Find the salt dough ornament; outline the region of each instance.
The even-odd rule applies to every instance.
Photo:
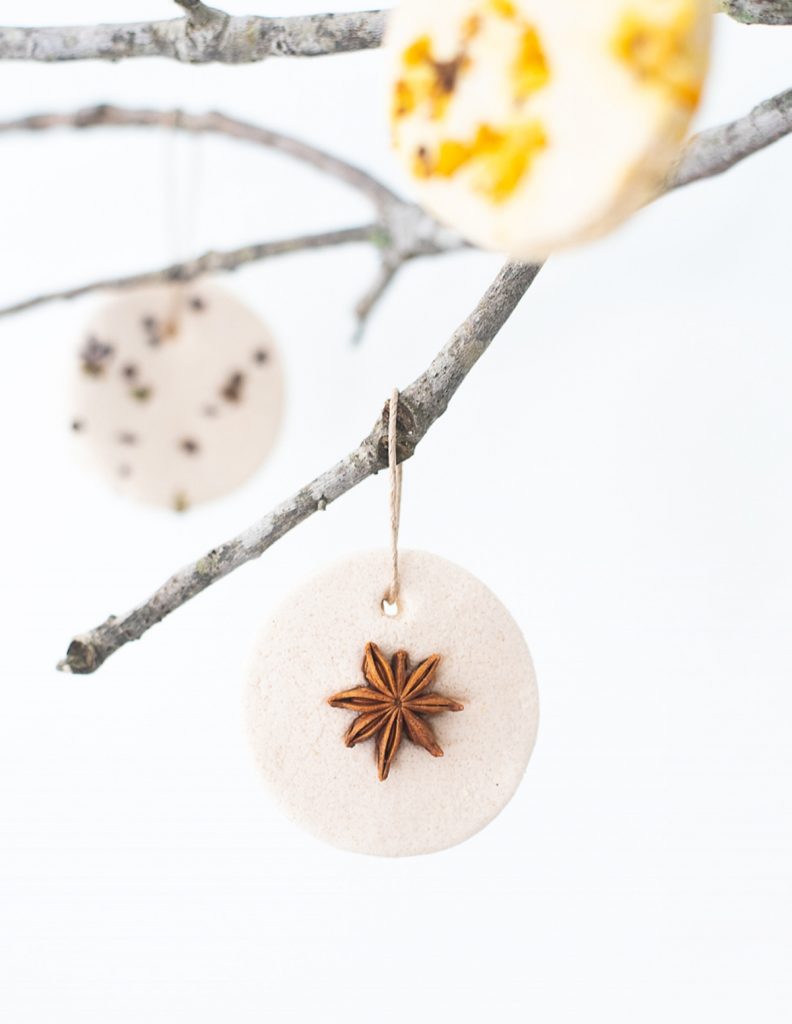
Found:
[[[397,463],[398,392],[394,390],[388,408],[391,550],[360,555],[328,570],[294,593],[269,620],[260,636],[250,669],[248,712],[252,742],[266,781],[293,818],[324,840],[347,850],[394,857],[433,852],[463,841],[492,820],[512,797],[530,759],[538,723],[538,697],[530,654],[517,624],[491,591],[462,568],[432,554],[412,551],[400,556],[398,546],[402,468]]]
[[[712,0],[434,0],[401,0],[387,24],[393,143],[426,208],[476,244],[524,259],[543,259],[555,250],[604,234],[658,193],[676,158],[699,100],[707,68],[713,9]]]
[[[353,851],[390,857],[429,853],[460,843],[488,824],[510,800],[524,773],[534,745],[538,722],[538,694],[529,650],[516,622],[495,595],[469,572],[433,554],[409,550],[400,556],[401,580],[398,615],[391,617],[383,612],[383,582],[389,572],[389,553],[380,551],[358,555],[318,575],[289,597],[266,623],[258,639],[249,674],[248,701],[249,730],[258,762],[271,792],[295,821],[330,844]],[[350,747],[345,742],[368,710],[338,703],[339,691],[371,690],[370,644],[374,644],[397,680],[399,659],[408,659],[415,670],[438,654],[427,688],[412,697],[414,723],[407,723],[384,782],[378,769],[378,737],[373,734]],[[426,725],[431,729],[431,740],[416,743],[407,731],[423,732]],[[383,693],[379,706],[385,710],[397,702]],[[432,699],[441,702],[437,712],[431,710]],[[393,745],[393,732],[384,741]]]
[[[86,327],[79,349],[74,379],[72,430],[86,460],[126,496],[178,510],[226,494],[245,481],[260,465],[274,445],[282,415],[283,389],[281,362],[270,331],[251,310],[224,289],[203,282],[188,286],[159,286],[123,294],[101,308]]]

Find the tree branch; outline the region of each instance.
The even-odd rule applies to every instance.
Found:
[[[32,115],[0,123],[0,134],[21,131],[44,131],[60,128],[83,129],[101,127],[150,127],[204,134],[216,134],[260,145],[302,162],[358,191],[373,204],[377,212],[377,222],[369,225],[249,245],[226,252],[209,252],[185,262],[134,275],[106,279],[33,297],[0,309],[0,317],[17,313],[54,300],[67,300],[105,289],[121,289],[162,282],[191,280],[203,273],[234,270],[244,264],[302,250],[363,241],[376,245],[380,251],[381,265],[389,267],[391,279],[405,263],[415,258],[458,250],[466,245],[460,237],[437,223],[415,204],[407,202],[363,169],[314,146],[288,135],[218,113],[192,114],[177,110],[129,109],[106,105],[98,105],[73,112]],[[367,315],[358,317],[357,339],[362,332],[368,314],[383,293],[379,276],[360,301]]]
[[[395,262],[385,257],[380,260],[380,264],[377,274],[369,287],[357,302],[355,307],[356,327],[352,339],[355,344],[362,339],[371,315],[394,281],[403,262]]]
[[[187,63],[251,63],[278,56],[318,56],[376,48],[381,45],[387,11],[377,10],[280,17],[232,16],[196,0],[176,0],[188,13],[182,18],[149,22],[43,27],[0,27],[0,59],[54,62],[95,59],[115,61],[139,57],[164,57]],[[716,0],[720,10],[744,24],[784,25],[792,23],[792,0]]]
[[[719,0],[718,5],[719,9],[734,19],[745,24],[784,25],[792,24],[792,0]]]
[[[68,113],[45,113],[0,123],[0,133],[49,130],[54,128],[129,127],[152,127],[218,134],[262,145],[299,160],[362,192],[380,212],[380,223],[251,245],[225,252],[210,252],[183,263],[139,274],[103,280],[30,298],[0,309],[0,317],[17,313],[54,300],[75,298],[97,290],[125,288],[160,282],[191,280],[203,273],[233,270],[244,264],[300,250],[364,241],[372,242],[382,248],[378,275],[356,305],[356,341],[361,337],[370,315],[404,264],[413,258],[458,250],[466,245],[460,237],[436,223],[413,204],[408,203],[364,170],[296,138],[215,112],[193,115],[178,110],[162,111],[100,105]],[[666,186],[667,191],[719,174],[792,132],[792,90],[787,90],[758,105],[746,115],[730,123],[703,131],[690,140]]]
[[[702,131],[689,142],[667,186],[670,190],[723,173],[739,162],[778,141],[792,131],[792,88],[776,95],[754,107],[748,114],[730,123]]]
[[[387,407],[369,434],[352,453],[280,505],[253,526],[172,576],[146,601],[121,617],[112,616],[93,630],[72,639],[59,670],[86,674],[97,670],[110,655],[127,643],[140,638],[145,632],[202,590],[252,559],[257,558],[287,532],[387,465]],[[401,394],[399,404],[399,461],[409,458],[434,422],[442,415],[459,386],[502,327],[536,277],[542,266],[507,262],[478,305],[423,374]],[[670,190],[717,174],[792,130],[792,89],[759,105],[749,114],[731,124],[706,131],[691,139],[666,188]]]
[[[105,104],[101,104],[69,112],[52,112],[28,116],[0,123],[0,133],[23,131],[42,131],[60,128],[82,129],[110,127],[150,127],[171,130],[175,129],[198,134],[215,134],[253,143],[278,152],[307,164],[359,191],[376,204],[402,201],[394,192],[363,169],[351,163],[292,136],[216,112],[193,114],[177,109],[167,110],[126,108]]]
[[[386,12],[376,11],[289,16],[285,17],[231,16],[194,0],[178,0],[188,13],[185,17],[163,21],[54,27],[0,27],[0,59],[53,62],[96,59],[115,61],[136,57],[164,57],[187,63],[249,63],[280,56],[311,57],[370,49],[381,45]]]
[[[361,444],[343,460],[308,484],[252,527],[208,553],[167,580],[148,600],[121,617],[113,616],[92,631],[71,640],[66,657],[58,666],[63,671],[86,673],[95,672],[108,657],[126,643],[139,639],[147,630],[210,585],[261,554],[287,532],[387,465],[387,438],[388,406]],[[470,316],[463,322],[426,371],[400,395],[398,414],[399,440],[398,461],[409,458],[420,441],[443,412],[467,374],[493,340],[539,272],[540,266],[507,262]]]
[[[0,317],[15,314],[55,300],[70,300],[97,291],[126,289],[175,282],[188,282],[208,273],[229,272],[249,263],[305,250],[331,247],[360,242],[379,242],[383,229],[379,223],[335,230],[249,245],[232,250],[208,252],[196,258],[160,269],[123,277],[108,278],[66,289],[42,294],[0,309]]]

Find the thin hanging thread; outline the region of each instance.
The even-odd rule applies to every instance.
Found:
[[[165,145],[166,211],[167,233],[172,262],[177,264],[185,261],[193,242],[197,220],[196,211],[199,205],[199,195],[203,166],[202,159],[203,152],[199,145],[201,140],[197,138],[187,140],[192,150],[187,159],[188,174],[184,169],[184,147],[180,146],[180,141],[183,137],[183,112],[179,110],[175,113],[171,131],[167,132]],[[176,281],[171,288],[171,312],[169,318],[172,333],[178,334],[184,309],[186,284]]]
[[[393,605],[398,605],[400,582],[398,558],[398,542],[400,518],[402,480],[402,468],[397,461],[397,426],[399,391],[394,388],[389,405],[388,438],[388,450],[390,497],[391,553],[391,583],[386,600]]]
[[[171,261],[175,264],[181,261],[183,249],[182,241],[182,215],[180,207],[180,182],[178,144],[182,117],[180,109],[175,113],[172,129],[166,134],[164,153],[166,220],[166,227]],[[178,281],[171,287],[169,305],[170,309],[165,326],[166,336],[178,336],[181,323],[183,296],[183,287]]]

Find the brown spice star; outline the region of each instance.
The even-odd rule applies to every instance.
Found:
[[[386,780],[405,732],[409,739],[437,758],[444,754],[425,716],[463,709],[463,705],[439,693],[427,693],[434,680],[441,657],[435,653],[411,670],[407,651],[397,651],[389,663],[378,646],[371,642],[366,645],[362,670],[368,685],[337,693],[327,700],[332,707],[357,711],[358,715],[349,728],[345,737],[346,746],[350,747],[376,736],[376,757],[379,780]]]

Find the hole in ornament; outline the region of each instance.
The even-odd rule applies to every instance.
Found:
[[[399,613],[399,606],[397,602],[390,602],[387,597],[383,598],[381,606],[383,614],[389,617],[396,617]]]

